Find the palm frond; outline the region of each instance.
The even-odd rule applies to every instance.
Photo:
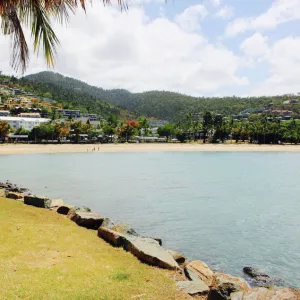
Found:
[[[2,19],[1,26],[3,34],[11,35],[12,38],[11,43],[12,54],[11,64],[14,69],[18,71],[21,67],[22,74],[25,71],[29,61],[29,52],[22,26],[25,25],[31,29],[31,35],[33,39],[34,51],[38,53],[42,43],[43,51],[45,56],[46,62],[49,67],[54,67],[54,58],[59,41],[51,25],[51,21],[52,19],[60,23],[69,22],[69,13],[74,13],[78,6],[78,0],[0,0],[0,18]],[[100,0],[105,6],[110,5],[115,1],[122,11],[128,9],[128,4],[127,0]],[[81,8],[86,10],[86,0],[79,0]]]
[[[6,12],[6,14],[2,15],[2,29],[3,33],[11,35],[11,64],[14,70],[17,71],[21,70],[23,74],[26,69],[29,62],[29,51],[28,47],[22,27],[21,22],[17,14],[17,13],[12,6],[9,11]]]

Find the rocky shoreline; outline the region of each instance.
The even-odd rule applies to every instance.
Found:
[[[65,204],[63,200],[59,199],[51,199],[47,197],[34,195],[27,189],[8,182],[0,182],[0,197],[4,197],[22,202],[26,205],[29,205],[54,211],[65,216],[78,225],[97,232],[97,236],[115,247],[123,248],[124,250],[129,252],[142,262],[157,267],[176,271],[176,283],[177,287],[196,299],[221,300],[255,300],[266,299],[275,300],[300,299],[300,291],[290,287],[284,288],[278,286],[282,285],[282,281],[272,277],[260,270],[250,267],[244,267],[243,271],[249,278],[249,283],[243,279],[231,276],[227,274],[212,271],[204,262],[198,260],[189,262],[183,254],[173,250],[163,248],[162,240],[158,238],[142,236],[127,224],[116,224],[110,219],[93,212],[88,207],[77,207]]]

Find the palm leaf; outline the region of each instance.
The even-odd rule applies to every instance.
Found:
[[[12,44],[11,65],[17,72],[20,68],[22,73],[26,70],[29,60],[29,51],[23,31],[22,25],[28,26],[31,30],[31,35],[33,39],[34,51],[38,53],[42,44],[43,51],[46,61],[48,67],[54,67],[55,62],[54,58],[59,41],[55,33],[52,28],[50,20],[53,19],[60,23],[68,22],[69,18],[69,12],[74,13],[78,6],[78,0],[0,0],[0,18],[2,19],[1,26],[3,34],[11,35],[12,39],[11,40]],[[128,9],[127,0],[115,0],[122,11]],[[86,0],[79,0],[81,8],[86,9]],[[104,5],[111,5],[113,1],[109,0],[101,0]]]

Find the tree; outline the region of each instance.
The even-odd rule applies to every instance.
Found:
[[[213,117],[211,113],[210,112],[206,112],[203,117],[202,125],[204,137],[203,138],[203,142],[206,143],[206,140],[211,129],[212,129],[213,123]]]
[[[70,133],[70,124],[68,123],[61,122],[63,123],[56,123],[55,126],[56,135],[57,135],[59,142],[61,139],[62,138],[67,137]]]
[[[3,140],[4,140],[11,131],[11,128],[7,121],[1,121],[0,119],[0,139]]]
[[[133,120],[128,120],[124,123],[126,124],[121,125],[118,129],[118,133],[121,138],[125,138],[126,142],[128,142],[131,137],[135,134],[137,134],[137,131],[139,127],[139,123],[137,121]]]
[[[158,132],[159,136],[163,137],[167,137],[167,139],[168,139],[173,136],[175,132],[175,128],[174,124],[167,124],[163,126],[162,126],[157,129],[157,134]]]
[[[148,119],[144,117],[140,117],[138,120],[140,132],[141,136],[143,132],[143,135],[147,136],[149,132],[149,127],[150,127]]]
[[[83,121],[75,121],[70,124],[71,131],[74,133],[75,137],[75,142],[78,143],[79,141],[80,134],[83,134],[85,130],[85,127],[83,123],[81,122]]]
[[[29,133],[29,131],[21,127],[17,129],[14,133],[16,135],[28,135]]]
[[[6,35],[10,35],[12,39],[11,62],[12,66],[17,72],[20,68],[23,74],[29,62],[29,51],[24,32],[24,26],[27,26],[31,31],[31,35],[33,38],[34,51],[38,52],[41,45],[42,44],[44,55],[48,66],[54,66],[54,55],[59,41],[52,27],[51,20],[54,20],[63,23],[68,21],[69,16],[69,12],[75,12],[78,7],[78,2],[80,2],[82,8],[85,10],[85,0],[75,1],[77,0],[62,0],[58,1],[48,0],[0,0],[0,17],[2,20],[2,32]],[[125,0],[116,0],[119,5],[122,9],[127,9],[127,5]],[[103,4],[110,4],[111,0],[102,0]]]

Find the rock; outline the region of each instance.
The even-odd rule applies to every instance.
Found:
[[[64,201],[61,199],[51,199],[50,206],[49,208],[60,207],[64,205]]]
[[[83,206],[76,206],[72,208],[76,211],[83,212],[92,212],[92,211],[89,207]]]
[[[22,200],[22,202],[24,198],[24,194],[16,193],[18,192],[7,192],[6,197],[10,199],[18,200]]]
[[[98,213],[82,212],[75,212],[70,219],[76,223],[77,225],[90,229],[98,229],[101,225],[104,219],[104,218],[99,215]]]
[[[71,208],[72,210],[72,206],[65,204],[60,206],[59,206],[56,211],[56,212],[60,214],[67,215],[69,212]]]
[[[148,237],[153,239],[156,240],[159,244],[161,247],[162,245],[162,239],[153,237]]]
[[[260,288],[256,288],[250,289],[251,290],[245,292],[241,291],[239,292],[235,292],[231,294],[231,300],[299,300],[300,298],[300,291],[290,288],[283,288],[269,289],[261,287]]]
[[[173,258],[170,253],[160,246],[158,242],[150,238],[146,238],[132,235],[128,234],[123,234],[107,228],[102,226],[98,228],[98,236],[102,238],[106,241],[113,245],[119,247],[123,247],[127,251],[131,253],[135,256],[141,261],[149,264],[155,266],[167,269],[178,269],[179,267],[177,263]]]
[[[250,278],[251,279],[247,280],[250,284],[251,286],[256,287],[268,287],[273,285],[282,287],[287,286],[287,282],[286,284],[282,279],[275,277],[271,277],[267,274],[261,270],[254,268],[250,267],[246,267],[242,269]]]
[[[25,195],[24,198],[24,204],[42,208],[50,208],[51,206],[51,199],[50,199],[47,197],[39,196],[29,195]]]
[[[98,229],[98,236],[107,242],[116,247],[123,247],[125,244],[125,237],[124,235],[110,229],[103,226],[100,226]]]
[[[101,226],[106,228],[111,229],[115,226],[114,222],[109,218],[104,218],[103,222]]]
[[[166,269],[180,269],[177,263],[169,252],[162,248],[157,241],[150,238],[146,238],[133,236],[131,236],[127,239],[125,241],[124,249],[128,251],[138,258],[141,261],[149,264],[155,266]]]
[[[201,280],[196,280],[198,281],[180,281],[176,283],[177,286],[183,290],[188,294],[191,296],[203,295],[207,295],[208,294],[210,290],[208,286]]]
[[[212,286],[213,281],[214,277],[213,278],[214,273],[213,272],[204,262],[200,261],[191,261],[185,268],[185,272],[187,277],[191,280],[195,281],[200,279],[201,280],[205,282],[208,286]]]
[[[186,260],[185,256],[183,254],[173,250],[168,250],[168,251],[172,256],[178,264],[183,264]]]
[[[125,234],[136,236],[138,236],[138,234],[133,228],[126,224],[117,224],[112,227],[112,231],[113,230],[120,233]]]
[[[239,288],[236,290],[242,290],[247,291],[249,288],[249,286],[245,280],[240,278],[231,276],[227,274],[221,273],[215,273],[214,276],[214,286],[218,286],[227,283],[231,283],[237,286]]]
[[[231,299],[230,294],[231,296],[231,293],[239,291],[239,289],[238,285],[231,283],[224,283],[212,289],[211,290],[209,294],[208,300],[229,300]]]
[[[0,197],[6,197],[6,190],[2,188],[0,188]]]
[[[258,269],[250,267],[244,267],[243,270],[243,272],[251,277],[261,281],[268,281],[270,278],[271,277],[262,271]]]

